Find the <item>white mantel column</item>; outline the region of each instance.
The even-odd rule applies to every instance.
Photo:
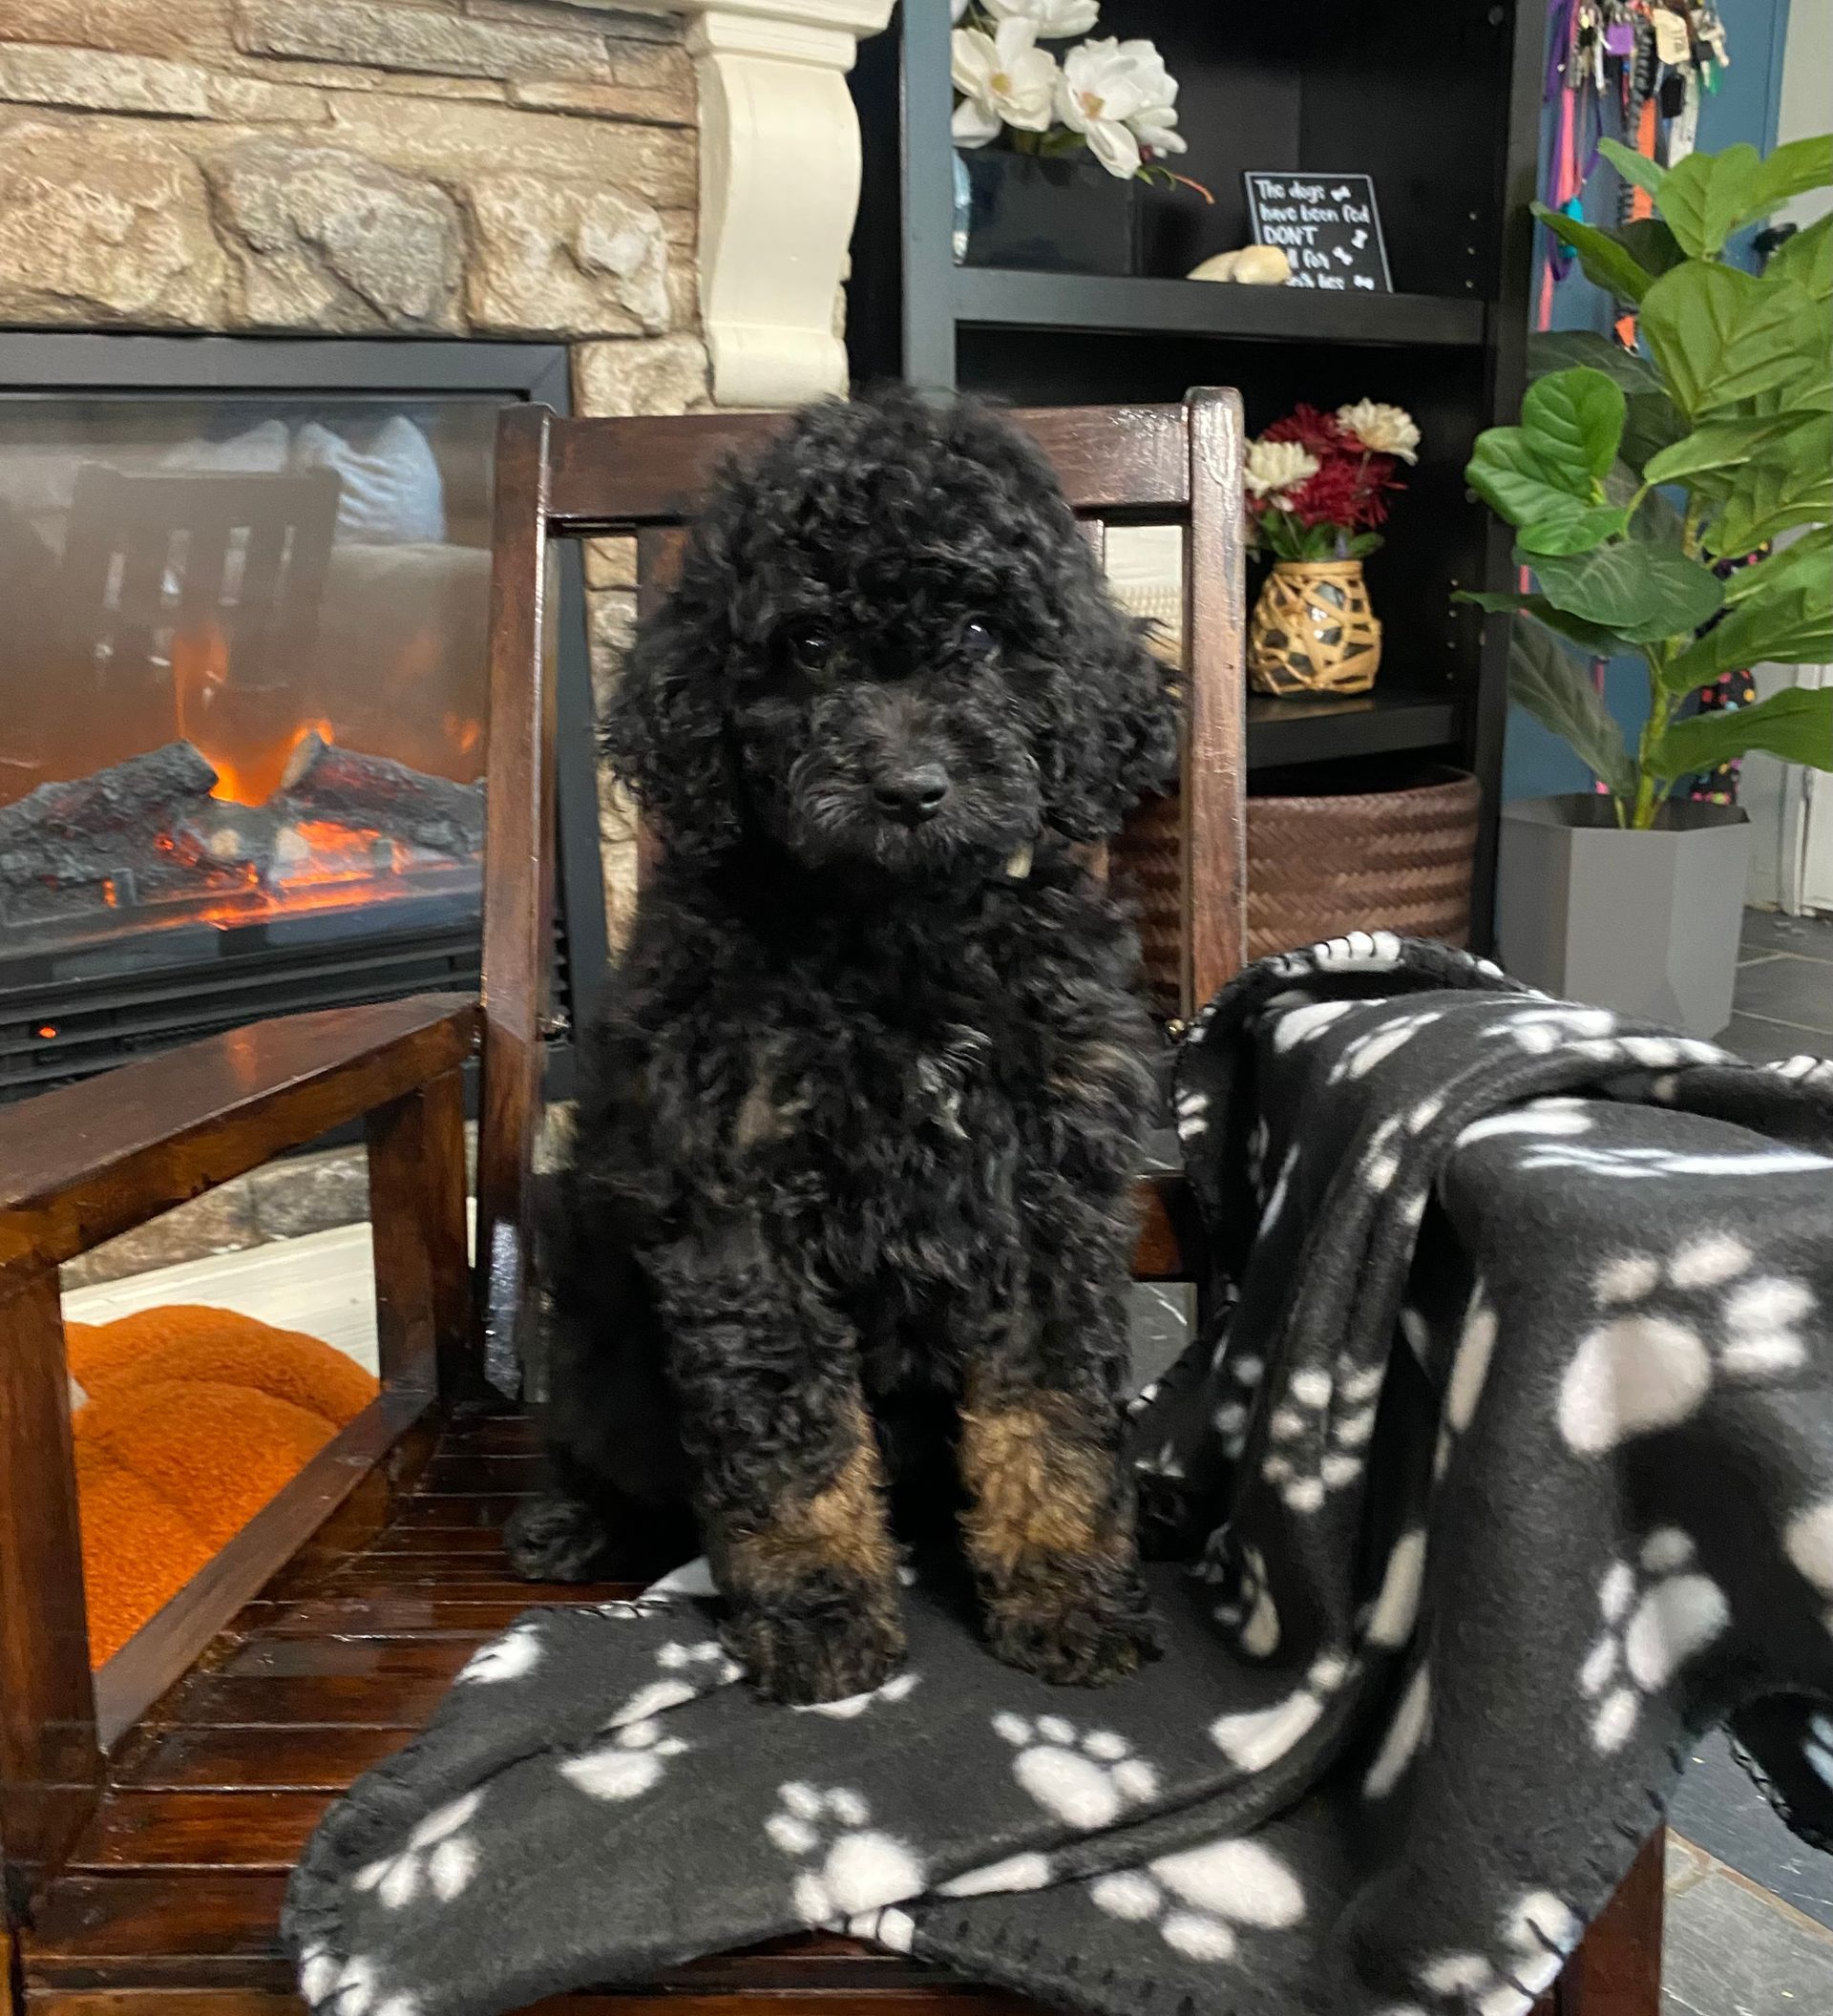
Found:
[[[846,81],[859,38],[885,29],[894,0],[635,0],[644,10],[683,13],[701,88],[699,297],[716,405],[738,408],[785,408],[847,388],[846,348],[833,330],[835,300],[858,203],[861,138]]]

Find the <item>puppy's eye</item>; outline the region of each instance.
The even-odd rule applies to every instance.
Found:
[[[789,626],[779,637],[779,651],[785,662],[805,673],[817,673],[828,667],[832,656],[832,638],[826,626],[816,620],[806,620]]]
[[[997,649],[996,639],[987,625],[977,620],[971,620],[962,626],[958,641],[958,648],[962,657],[971,660],[983,660],[991,657]]]

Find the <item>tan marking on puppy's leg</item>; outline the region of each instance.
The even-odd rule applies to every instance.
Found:
[[[1056,1681],[1098,1685],[1126,1673],[1157,1648],[1138,1569],[1128,1494],[1123,1489],[1118,1452],[1085,1408],[1063,1394],[1028,1392],[984,1399],[971,1387],[961,1424],[960,1465],[971,1501],[962,1522],[966,1551],[980,1585],[990,1642],[1000,1658]]]
[[[1021,1563],[1039,1554],[1076,1556],[1111,1551],[1112,1457],[1073,1434],[1073,1410],[1055,1396],[1029,1395],[1006,1403],[963,1411],[960,1465],[972,1501],[963,1520],[968,1553],[975,1567],[995,1586],[1009,1582]]]
[[[766,1697],[797,1704],[835,1700],[877,1687],[894,1671],[905,1649],[895,1553],[887,1523],[880,1453],[861,1408],[851,1412],[852,1441],[826,1481],[785,1488],[761,1524],[709,1522],[708,1545],[718,1582],[731,1606],[723,1635]]]
[[[896,1558],[887,1526],[882,1465],[876,1442],[862,1414],[855,1412],[853,1443],[832,1480],[810,1493],[798,1488],[784,1492],[773,1505],[769,1522],[759,1528],[730,1531],[727,1536],[727,1557],[734,1580],[761,1593],[802,1580],[812,1570],[826,1565],[871,1583],[894,1583]]]

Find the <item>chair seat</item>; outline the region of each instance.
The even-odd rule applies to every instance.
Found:
[[[63,1873],[42,1892],[20,1948],[31,2016],[246,2016],[298,2007],[277,1925],[287,1874],[319,1817],[354,1777],[402,1746],[428,1717],[473,1651],[533,1602],[593,1604],[634,1593],[660,1565],[633,1546],[628,1581],[537,1587],[512,1578],[499,1540],[502,1518],[536,1483],[540,1463],[528,1422],[506,1414],[451,1423],[390,1520],[351,1552],[304,1559],[263,1599],[246,1605],[200,1662],[116,1748],[106,1794]],[[840,1940],[801,1938],[687,1965],[652,1989],[584,1998],[685,2016],[769,1994],[771,2016],[791,2016],[803,1999],[832,2016],[851,2000],[887,2016],[931,2003],[1022,2010],[1019,1998],[963,1984],[913,1962]]]

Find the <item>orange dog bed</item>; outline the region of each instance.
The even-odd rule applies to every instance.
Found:
[[[214,1308],[173,1304],[98,1326],[68,1325],[69,1370],[88,1397],[73,1416],[92,1664],[100,1665],[173,1595],[375,1395],[378,1382],[343,1354],[316,1338]]]

